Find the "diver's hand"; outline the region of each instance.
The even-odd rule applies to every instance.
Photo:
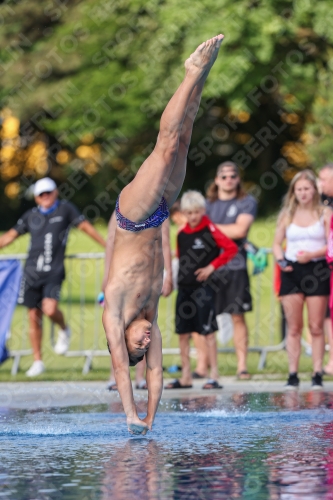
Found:
[[[146,423],[148,427],[149,430],[152,431],[153,420],[147,415],[144,419],[141,420]]]
[[[149,429],[148,425],[145,421],[145,419],[141,420],[140,418],[136,416],[136,417],[127,418],[128,431],[132,434],[135,435],[145,435]]]

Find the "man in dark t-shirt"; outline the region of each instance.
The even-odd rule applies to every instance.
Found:
[[[240,379],[250,379],[247,369],[248,330],[245,319],[244,313],[252,310],[252,302],[246,260],[246,251],[244,247],[248,232],[255,218],[257,211],[257,203],[255,199],[243,191],[237,165],[232,162],[225,162],[218,166],[217,172],[214,182],[207,192],[208,201],[206,209],[208,217],[224,234],[235,241],[239,250],[237,254],[216,276],[220,290],[216,295],[216,314],[227,313],[231,314],[234,332],[234,340],[238,366],[237,374]]]
[[[58,307],[61,285],[65,277],[64,258],[68,234],[71,227],[76,227],[83,231],[100,244],[105,247],[105,241],[101,236],[72,203],[58,199],[57,185],[51,178],[44,178],[36,182],[34,189],[34,193],[37,206],[25,212],[14,227],[0,237],[0,249],[6,246],[23,234],[30,233],[31,237],[30,245],[22,279],[18,301],[29,309],[30,336],[34,357],[34,363],[26,373],[30,378],[43,373],[45,367],[41,357],[42,321],[42,313],[46,314],[50,319],[60,327],[57,342],[54,349],[57,354],[64,354],[68,350],[70,337],[70,329],[66,324],[62,313]]]

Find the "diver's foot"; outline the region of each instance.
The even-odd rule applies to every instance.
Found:
[[[224,35],[221,34],[217,36],[210,39],[198,46],[196,50],[190,56],[185,62],[185,69],[189,72],[196,74],[200,77],[204,74],[207,74],[217,58],[218,52],[224,38]]]

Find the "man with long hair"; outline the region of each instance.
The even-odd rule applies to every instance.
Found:
[[[238,166],[229,160],[218,166],[216,176],[213,183],[209,187],[207,191],[207,215],[226,236],[234,240],[239,249],[238,254],[216,274],[219,290],[216,295],[216,314],[227,313],[231,314],[234,332],[234,341],[237,358],[237,376],[241,379],[250,379],[247,368],[248,330],[244,314],[252,310],[252,303],[246,259],[246,252],[244,245],[248,233],[257,213],[257,201],[251,196],[246,194],[242,186]]]

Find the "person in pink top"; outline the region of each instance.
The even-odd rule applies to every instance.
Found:
[[[318,186],[321,193],[322,201],[324,205],[333,208],[333,163],[330,163],[323,166],[320,170],[318,176]],[[329,301],[329,305],[327,309],[325,320],[324,327],[329,348],[329,357],[327,363],[324,367],[323,374],[333,376],[333,328],[332,324],[333,318],[333,290],[332,275],[331,277],[331,291]],[[331,262],[331,258],[332,252],[330,252],[328,247],[328,252],[327,256],[329,265]]]

